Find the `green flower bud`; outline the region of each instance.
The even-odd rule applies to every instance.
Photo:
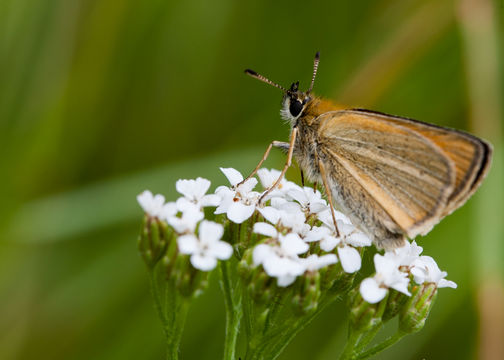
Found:
[[[296,310],[301,314],[307,314],[316,310],[318,305],[319,300],[321,295],[320,282],[321,276],[319,271],[306,273],[301,279],[302,279],[299,290],[297,292],[293,297],[292,300]]]
[[[181,295],[187,298],[199,296],[208,285],[208,278],[209,272],[200,271],[192,266],[190,262],[190,257],[179,253],[176,256],[172,270],[167,279],[167,281],[174,281],[176,289],[178,290]]]
[[[437,292],[437,285],[433,283],[426,283],[428,284],[415,285],[411,291],[412,295],[404,305],[401,310],[399,317],[399,329],[405,333],[413,333],[422,329],[424,325],[435,299]]]
[[[163,256],[165,253],[168,241],[171,237],[172,231],[165,222],[160,220],[155,217],[151,217],[146,213],[142,223],[142,227],[138,242],[138,249],[144,261],[149,268],[153,268]]]
[[[387,304],[384,312],[382,318],[383,322],[387,322],[396,316],[400,312],[404,305],[409,299],[409,296],[402,293],[393,289],[389,289],[389,294]]]
[[[359,332],[365,332],[379,325],[382,321],[383,314],[387,305],[388,297],[388,293],[383,300],[375,304],[370,304],[363,299],[359,291],[359,287],[355,287],[351,292],[350,299],[350,324],[354,331]]]

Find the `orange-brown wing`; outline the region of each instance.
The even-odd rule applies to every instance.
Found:
[[[343,207],[352,212],[354,208],[359,210],[357,215],[360,221],[369,232],[375,231],[367,221],[371,219],[378,225],[397,233],[397,227],[410,238],[427,233],[440,219],[455,185],[455,170],[453,162],[440,148],[436,143],[408,126],[403,126],[396,121],[390,121],[386,115],[377,114],[361,111],[345,110],[325,113],[320,118],[318,134],[319,148],[323,156],[328,157],[336,169],[328,172],[334,183],[353,184],[354,189],[344,190],[344,196],[339,196],[339,201],[344,202]],[[366,194],[365,198],[372,203],[362,207],[360,194]],[[378,208],[383,209],[388,216],[380,215]],[[395,231],[390,224],[390,219],[397,225]],[[352,181],[344,181],[349,175]]]
[[[492,149],[491,145],[484,141],[472,135],[457,130],[444,128],[434,125],[420,122],[415,120],[397,117],[366,110],[352,110],[352,112],[359,114],[365,114],[379,118],[383,118],[387,121],[394,123],[412,130],[426,137],[439,146],[444,153],[451,159],[455,166],[456,173],[454,189],[443,212],[443,216],[447,215],[452,212],[465,203],[465,202],[477,189],[488,172],[491,163]]]

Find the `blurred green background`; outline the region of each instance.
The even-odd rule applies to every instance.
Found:
[[[310,79],[313,56],[318,49],[322,55],[315,92],[340,103],[377,110],[470,131],[493,142],[496,152],[491,173],[477,195],[420,241],[425,253],[433,256],[460,288],[442,290],[424,330],[378,356],[382,359],[474,359],[499,354],[494,340],[502,341],[503,293],[503,228],[502,84],[503,1],[383,0],[306,2],[278,1],[57,0],[0,0],[0,198],[0,359],[161,359],[164,352],[162,332],[149,292],[147,273],[135,247],[142,214],[134,196],[146,188],[175,199],[175,179],[201,176],[213,180],[212,189],[226,182],[218,166],[234,167],[246,173],[252,169],[271,140],[287,140],[288,128],[279,118],[280,91],[245,76],[242,70],[249,67],[286,86],[297,79],[305,89]],[[214,277],[209,290],[192,305],[181,349],[182,359],[220,359],[224,332],[224,304]],[[280,359],[335,359],[344,343],[347,319],[345,304],[340,302],[328,309],[292,342]],[[276,152],[266,166],[280,168],[284,157]],[[298,176],[295,168],[288,174],[292,178]],[[384,331],[392,332],[394,323]]]

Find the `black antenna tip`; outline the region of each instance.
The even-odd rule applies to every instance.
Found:
[[[254,71],[250,69],[245,69],[244,73],[245,71],[245,73],[250,75],[257,76],[258,74]]]
[[[315,59],[320,59],[320,53],[318,50],[317,53],[315,55]]]

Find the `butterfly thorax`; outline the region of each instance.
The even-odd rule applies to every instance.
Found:
[[[318,167],[318,153],[317,149],[319,145],[318,133],[320,122],[320,115],[332,111],[343,109],[343,107],[336,105],[330,101],[310,95],[307,99],[301,96],[308,96],[300,92],[301,97],[297,98],[284,99],[284,110],[289,109],[291,102],[300,99],[301,103],[305,101],[302,110],[296,118],[290,113],[289,121],[292,129],[296,126],[298,133],[294,147],[294,155],[298,164],[303,171],[308,180],[315,182],[319,182],[320,175]]]

